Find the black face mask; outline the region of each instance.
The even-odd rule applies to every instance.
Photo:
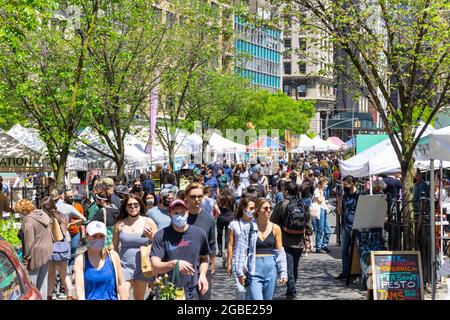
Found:
[[[133,190],[136,192],[140,192],[142,188],[140,187],[135,187],[134,185]]]
[[[414,178],[413,181],[414,184],[418,183],[417,182],[417,178]]]
[[[66,200],[66,204],[67,203],[71,205],[74,203],[74,199],[72,198],[67,198]]]
[[[343,188],[345,192],[349,193],[351,190],[351,188],[349,187],[345,187]]]
[[[168,199],[164,198],[163,197],[162,202],[165,207],[169,207],[170,203],[170,201]]]

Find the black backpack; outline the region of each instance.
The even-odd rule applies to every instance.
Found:
[[[308,219],[306,208],[303,199],[299,197],[294,198],[289,200],[289,202],[287,205],[286,212],[283,225],[283,229],[286,233],[291,234],[304,234],[307,225]]]

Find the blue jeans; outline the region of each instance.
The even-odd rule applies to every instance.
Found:
[[[277,276],[277,268],[274,256],[270,255],[270,256],[256,256],[255,275],[249,275],[249,286],[248,288],[250,296],[250,300],[273,300],[273,296],[275,291]]]
[[[349,271],[350,252],[351,244],[351,231],[348,231],[344,229],[342,231],[341,237],[342,245],[341,249],[342,263],[342,274],[347,275]]]
[[[331,231],[326,211],[324,209],[320,209],[320,219],[313,219],[312,222],[314,230],[316,235],[315,238],[315,242],[316,250],[324,248],[326,248],[328,245],[331,234]]]
[[[71,235],[71,257],[69,261],[69,266],[70,270],[72,270],[74,263],[76,252],[80,244],[81,234],[79,231],[77,234]]]
[[[305,204],[305,210],[308,211],[309,211],[309,208],[311,204],[312,200],[311,198],[304,198],[303,200]]]
[[[298,267],[300,258],[303,251],[303,249],[301,248],[293,248],[285,247],[285,248],[287,263],[288,280],[287,287],[287,293],[285,294],[289,295],[296,294],[296,290],[295,286],[298,276]]]

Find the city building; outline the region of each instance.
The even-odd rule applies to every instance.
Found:
[[[284,31],[283,81],[283,92],[295,99],[300,100],[311,100],[315,101],[316,113],[310,124],[311,130],[320,136],[322,132],[327,126],[328,120],[336,106],[336,99],[334,83],[334,75],[332,67],[333,59],[333,47],[328,38],[323,34],[312,34],[304,30],[301,23],[297,20],[289,19],[286,23]]]
[[[270,92],[276,92],[282,89],[282,67],[281,63],[282,51],[282,31],[278,30],[260,27],[256,27],[235,14],[234,19],[234,39],[235,60],[234,71],[238,74],[249,79],[254,86],[258,88],[267,90]],[[246,3],[250,11],[256,13],[263,19],[271,17],[264,8],[264,1],[250,1]]]

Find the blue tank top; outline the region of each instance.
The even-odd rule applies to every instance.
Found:
[[[84,288],[85,286],[85,300],[118,300],[116,285],[115,273],[113,264],[108,254],[106,255],[105,262],[102,268],[98,270],[90,264],[87,251],[85,253]]]

